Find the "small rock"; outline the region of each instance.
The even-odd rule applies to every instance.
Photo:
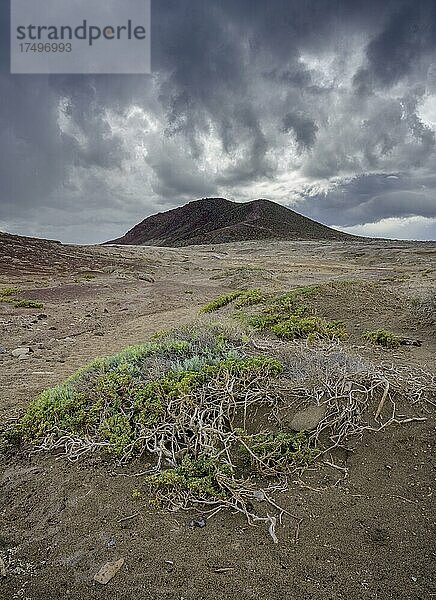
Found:
[[[325,406],[321,405],[322,406],[312,406],[304,410],[297,412],[294,417],[290,425],[291,429],[298,432],[301,431],[310,431],[315,429],[325,416],[326,410]]]
[[[111,580],[120,569],[126,561],[122,558],[114,562],[109,562],[102,566],[98,573],[94,576],[94,580],[99,583],[105,585]]]
[[[139,274],[138,279],[152,283],[156,282],[155,281],[155,280],[152,276],[146,275],[140,275]]]
[[[16,357],[20,358],[29,354],[33,350],[29,347],[20,347],[15,349],[10,353],[15,357]]]
[[[2,354],[6,353],[6,349],[2,347],[0,347],[0,354]]]
[[[43,313],[37,315],[37,319],[40,320],[47,319],[47,314]]]
[[[166,568],[167,572],[170,573],[174,570],[174,561],[170,560],[165,560]]]
[[[262,491],[264,490],[255,490],[253,493],[253,498],[260,502],[264,501],[265,499],[265,493]]]
[[[191,528],[196,528],[194,527],[203,528],[207,525],[207,520],[203,517],[198,518],[200,519],[195,519],[191,520],[190,525]]]

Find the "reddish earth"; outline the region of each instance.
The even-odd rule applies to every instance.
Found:
[[[244,203],[233,202],[222,198],[205,198],[168,211],[150,216],[134,227],[123,236],[108,243],[165,246],[176,247],[197,244],[218,244],[254,240],[280,239],[291,240],[352,240],[352,236],[332,229],[305,217],[277,203],[261,199]]]

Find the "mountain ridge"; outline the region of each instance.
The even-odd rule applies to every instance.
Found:
[[[262,239],[303,240],[313,239],[348,240],[355,237],[330,228],[272,201],[260,198],[249,202],[239,203],[218,197],[195,200],[176,208],[149,216],[129,230],[124,236],[106,242],[106,244],[166,246],[173,247],[204,244],[214,244]]]

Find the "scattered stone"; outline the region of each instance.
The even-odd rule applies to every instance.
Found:
[[[170,573],[174,570],[174,561],[170,560],[165,560],[166,568],[167,572]]]
[[[265,501],[265,493],[261,490],[255,490],[253,493],[253,498],[260,502]]]
[[[235,569],[235,567],[217,567],[213,568],[213,570],[215,573],[224,573],[229,572]]]
[[[315,429],[325,416],[326,410],[325,405],[319,406],[312,406],[296,413],[290,425],[291,429],[298,432],[301,431],[310,431]]]
[[[47,314],[43,313],[37,315],[37,319],[40,320],[47,319]]]
[[[408,345],[420,347],[420,345],[421,347],[423,342],[420,340],[410,339],[406,338],[402,338],[400,341],[400,345]]]
[[[15,357],[21,358],[22,356],[26,356],[32,352],[32,349],[29,347],[20,347],[15,349],[10,353]]]
[[[207,520],[203,517],[199,517],[201,518],[191,520],[190,525],[191,528],[196,528],[196,527],[200,528],[204,528],[207,524]]]
[[[122,558],[114,562],[109,562],[102,566],[98,573],[94,576],[94,580],[102,585],[106,585],[116,574],[121,568],[125,562],[123,558]]]

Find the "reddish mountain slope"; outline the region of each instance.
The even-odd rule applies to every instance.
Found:
[[[283,206],[270,201],[261,199],[245,203],[232,202],[223,198],[207,198],[191,202],[172,210],[150,216],[134,227],[123,236],[106,243],[119,244],[181,246],[197,244],[212,244],[261,239],[329,239],[334,240],[349,239],[353,237],[339,232],[307,218]]]

